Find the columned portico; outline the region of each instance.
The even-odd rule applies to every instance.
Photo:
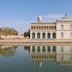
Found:
[[[56,46],[30,46],[30,53],[51,53],[56,52]]]
[[[42,18],[40,15],[37,19],[37,22],[31,23],[30,34],[30,39],[39,39],[43,40],[41,39],[45,40],[43,39],[47,40],[51,40],[55,39],[60,40],[70,40],[71,39],[72,41],[72,18],[67,16],[62,17],[59,19],[58,19],[54,22],[44,22],[43,23]],[[35,36],[34,37],[34,35],[35,35]]]
[[[33,39],[55,39],[56,37],[56,33],[54,32],[33,32],[32,34],[31,32],[30,38]],[[34,35],[35,35],[35,36],[34,37]]]

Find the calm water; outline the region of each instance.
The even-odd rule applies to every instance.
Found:
[[[46,45],[39,45],[41,46],[37,45],[24,46],[20,46],[10,45],[12,46],[8,45],[10,46],[6,45],[0,45],[0,72],[72,72],[72,46],[66,45],[68,46],[62,45],[62,46]]]

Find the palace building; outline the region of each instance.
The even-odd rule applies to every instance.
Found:
[[[43,66],[44,61],[51,62],[55,62],[59,64],[70,65],[72,65],[72,45],[52,45],[46,44],[48,45],[31,45],[27,47],[26,46],[26,50],[30,51],[29,52],[30,57],[31,55],[32,61],[39,63],[38,65],[41,66]]]
[[[65,16],[60,18],[61,19],[58,19],[54,22],[43,22],[43,20],[41,16],[40,15],[37,19],[37,22],[31,23],[30,34],[30,39],[50,39],[48,40],[57,39],[72,39],[72,18],[67,16],[66,14]]]

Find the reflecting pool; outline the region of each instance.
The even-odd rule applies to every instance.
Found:
[[[28,45],[30,46],[26,45],[28,46],[24,45],[18,45],[20,46],[16,45],[0,45],[0,72],[72,72],[72,45],[50,45],[46,44],[48,45]]]

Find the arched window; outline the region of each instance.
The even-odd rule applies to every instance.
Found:
[[[61,37],[63,38],[64,37],[64,33],[62,31],[61,33]]]
[[[35,52],[35,46],[32,46],[32,51]]]
[[[51,38],[51,34],[49,32],[47,35],[47,38],[51,39],[49,38]]]
[[[53,46],[53,52],[56,52],[56,46]]]
[[[62,31],[64,29],[64,25],[62,23],[61,27]]]
[[[44,40],[45,36],[45,33],[42,33],[42,37]]]
[[[37,46],[37,52],[40,52],[40,46]]]
[[[51,50],[51,46],[47,46],[47,51],[50,52]]]
[[[52,29],[54,29],[54,26],[52,26]]]
[[[48,25],[47,28],[48,30]]]
[[[56,38],[56,33],[53,33],[53,38]]]
[[[37,33],[37,38],[40,38],[40,33]]]
[[[34,40],[35,36],[35,33],[32,33],[32,37]]]
[[[42,51],[45,52],[45,46],[42,46]]]

